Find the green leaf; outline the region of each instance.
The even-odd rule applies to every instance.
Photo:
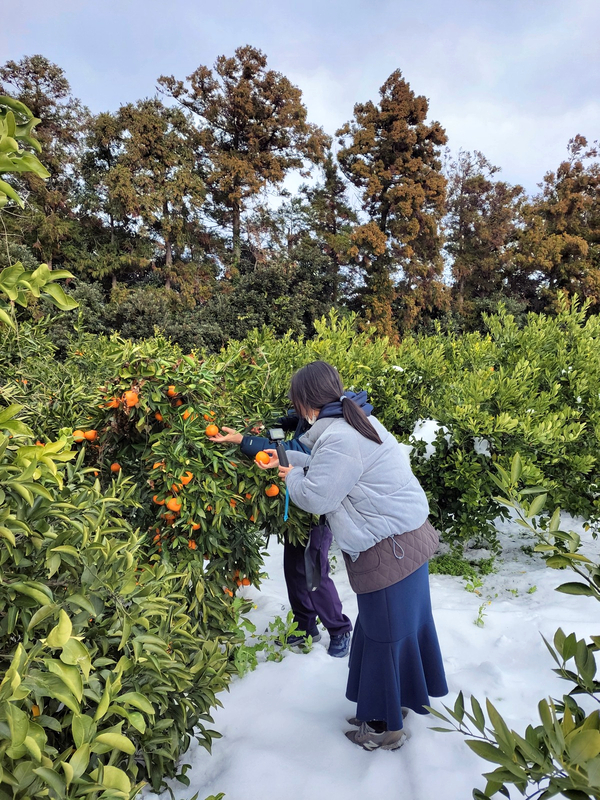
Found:
[[[547,494],[543,494],[536,496],[530,505],[529,510],[529,514],[528,516],[532,517],[537,516],[544,507],[546,503],[547,499]]]
[[[45,781],[56,793],[60,797],[64,797],[65,793],[65,783],[55,770],[53,770],[46,767],[40,767],[33,769],[33,772]]]
[[[50,605],[45,605],[40,608],[33,614],[27,627],[28,632],[29,631],[33,630],[36,626],[45,620],[48,616],[52,615],[56,612],[57,608],[54,604]]]
[[[566,738],[566,743],[570,757],[574,763],[582,765],[600,754],[600,731],[596,730],[577,730]]]
[[[86,771],[90,759],[91,747],[89,743],[85,743],[79,747],[72,756],[68,763],[69,763],[73,771],[73,778],[78,778]]]
[[[127,796],[131,791],[131,783],[126,773],[117,767],[105,765],[102,772],[102,778],[100,778],[100,770],[96,769],[89,775],[95,782],[100,782],[103,788],[115,790],[125,793]]]
[[[87,611],[91,615],[95,616],[96,611],[93,605],[89,599],[80,594],[74,594],[67,597],[66,600],[67,603],[71,603]]]
[[[561,510],[558,506],[553,513],[552,517],[549,523],[549,530],[551,533],[559,530],[560,526],[560,518]]]
[[[90,744],[96,733],[96,726],[91,717],[85,714],[75,714],[73,717],[71,728],[72,726],[73,739],[77,748],[79,748],[86,743]]]
[[[513,457],[511,464],[511,473],[510,478],[513,485],[517,484],[521,476],[523,467],[521,459],[518,451]]]
[[[49,295],[54,305],[55,305],[60,309],[64,311],[70,311],[78,307],[79,305],[77,301],[65,294],[64,290],[61,287],[54,284],[45,284],[43,295]]]
[[[9,420],[13,418],[22,410],[23,406],[16,404],[12,404],[0,410],[0,427],[2,427],[2,424]]]
[[[65,664],[60,661],[52,659],[45,659],[45,662],[50,672],[61,679],[71,692],[78,702],[81,702],[83,695],[83,684],[80,672],[77,667]]]
[[[29,724],[29,719],[26,713],[12,703],[8,702],[5,707],[5,712],[11,736],[12,747],[18,747],[24,743],[28,734]]]
[[[53,599],[47,595],[44,591],[21,582],[17,582],[9,584],[9,588],[21,594],[23,594],[33,599],[41,605],[48,605],[53,603]]]
[[[59,614],[59,622],[50,632],[46,640],[46,644],[50,647],[59,648],[64,646],[71,636],[72,632],[72,624],[70,618],[62,608]]]
[[[487,742],[478,740],[466,740],[466,743],[477,755],[485,760],[500,764],[506,766],[511,763],[510,758],[498,747]]]
[[[578,582],[569,582],[556,587],[556,591],[572,595],[581,595],[592,596],[595,594],[593,589],[589,585]]]
[[[97,744],[106,745],[114,749],[116,749],[131,755],[135,754],[135,746],[133,742],[125,736],[117,733],[110,732],[108,733],[101,733],[96,736],[92,745]]]
[[[513,753],[515,748],[515,740],[505,723],[502,717],[488,698],[486,704],[488,715],[494,731],[494,735],[498,742],[502,745],[505,752]]]
[[[60,660],[66,664],[80,667],[87,680],[91,667],[91,660],[89,652],[86,646],[80,641],[71,637],[64,646],[60,655]]]
[[[155,711],[154,706],[149,702],[145,696],[137,692],[129,692],[114,698],[121,704],[133,706],[146,713],[154,716]]]

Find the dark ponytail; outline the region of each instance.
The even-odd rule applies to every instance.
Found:
[[[381,445],[382,440],[364,412],[350,397],[345,397],[343,391],[343,385],[338,372],[333,366],[323,361],[315,361],[307,365],[294,374],[291,381],[289,396],[291,403],[300,415],[307,416],[310,409],[320,409],[328,404],[337,402],[341,404],[342,415],[348,424],[368,439]]]

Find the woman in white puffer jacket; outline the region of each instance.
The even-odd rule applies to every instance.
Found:
[[[427,519],[428,505],[425,493],[411,470],[407,452],[371,413],[372,407],[366,401],[366,393],[345,392],[337,369],[320,360],[302,368],[291,378],[290,399],[295,409],[312,426],[301,439],[311,450],[310,454],[288,451],[289,467],[279,466],[275,451],[270,451],[271,461],[265,468],[279,467],[279,476],[285,478],[291,501],[307,512],[324,515],[344,556],[352,588],[357,592],[359,612],[352,641],[346,697],[357,703],[357,716],[348,721],[358,728],[345,733],[348,738],[365,749],[398,749],[407,739],[402,720],[409,709],[423,714],[431,696],[444,696],[448,691],[431,608],[427,563],[437,546],[439,538]]]

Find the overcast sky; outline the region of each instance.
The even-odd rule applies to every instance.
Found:
[[[0,62],[40,53],[63,68],[74,92],[93,112],[116,109],[119,105],[155,94],[157,77],[163,74],[184,78],[201,64],[212,65],[219,54],[231,55],[237,46],[251,44],[265,51],[270,67],[283,73],[302,89],[310,119],[331,134],[351,117],[354,103],[378,98],[378,89],[391,72],[399,68],[415,92],[430,100],[430,118],[439,120],[446,129],[452,150],[480,150],[503,171],[500,176],[533,192],[546,171],[554,169],[565,156],[567,141],[579,132],[591,140],[600,138],[600,0],[305,0],[301,2],[260,0],[30,0],[25,4],[0,2]]]

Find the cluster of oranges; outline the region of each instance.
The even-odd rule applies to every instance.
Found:
[[[94,429],[89,430],[85,431],[78,429],[72,433],[73,439],[76,443],[80,443],[84,441],[95,442],[98,437],[98,432]]]
[[[114,396],[108,399],[104,407],[114,409],[119,408],[122,403],[127,407],[130,408],[137,406],[140,401],[139,393],[133,389],[125,392],[124,393],[121,398]]]
[[[257,464],[267,465],[271,460],[269,455],[264,451],[259,451],[255,456],[255,460]],[[276,497],[280,492],[279,488],[276,484],[272,484],[265,488],[265,494],[269,497]]]

